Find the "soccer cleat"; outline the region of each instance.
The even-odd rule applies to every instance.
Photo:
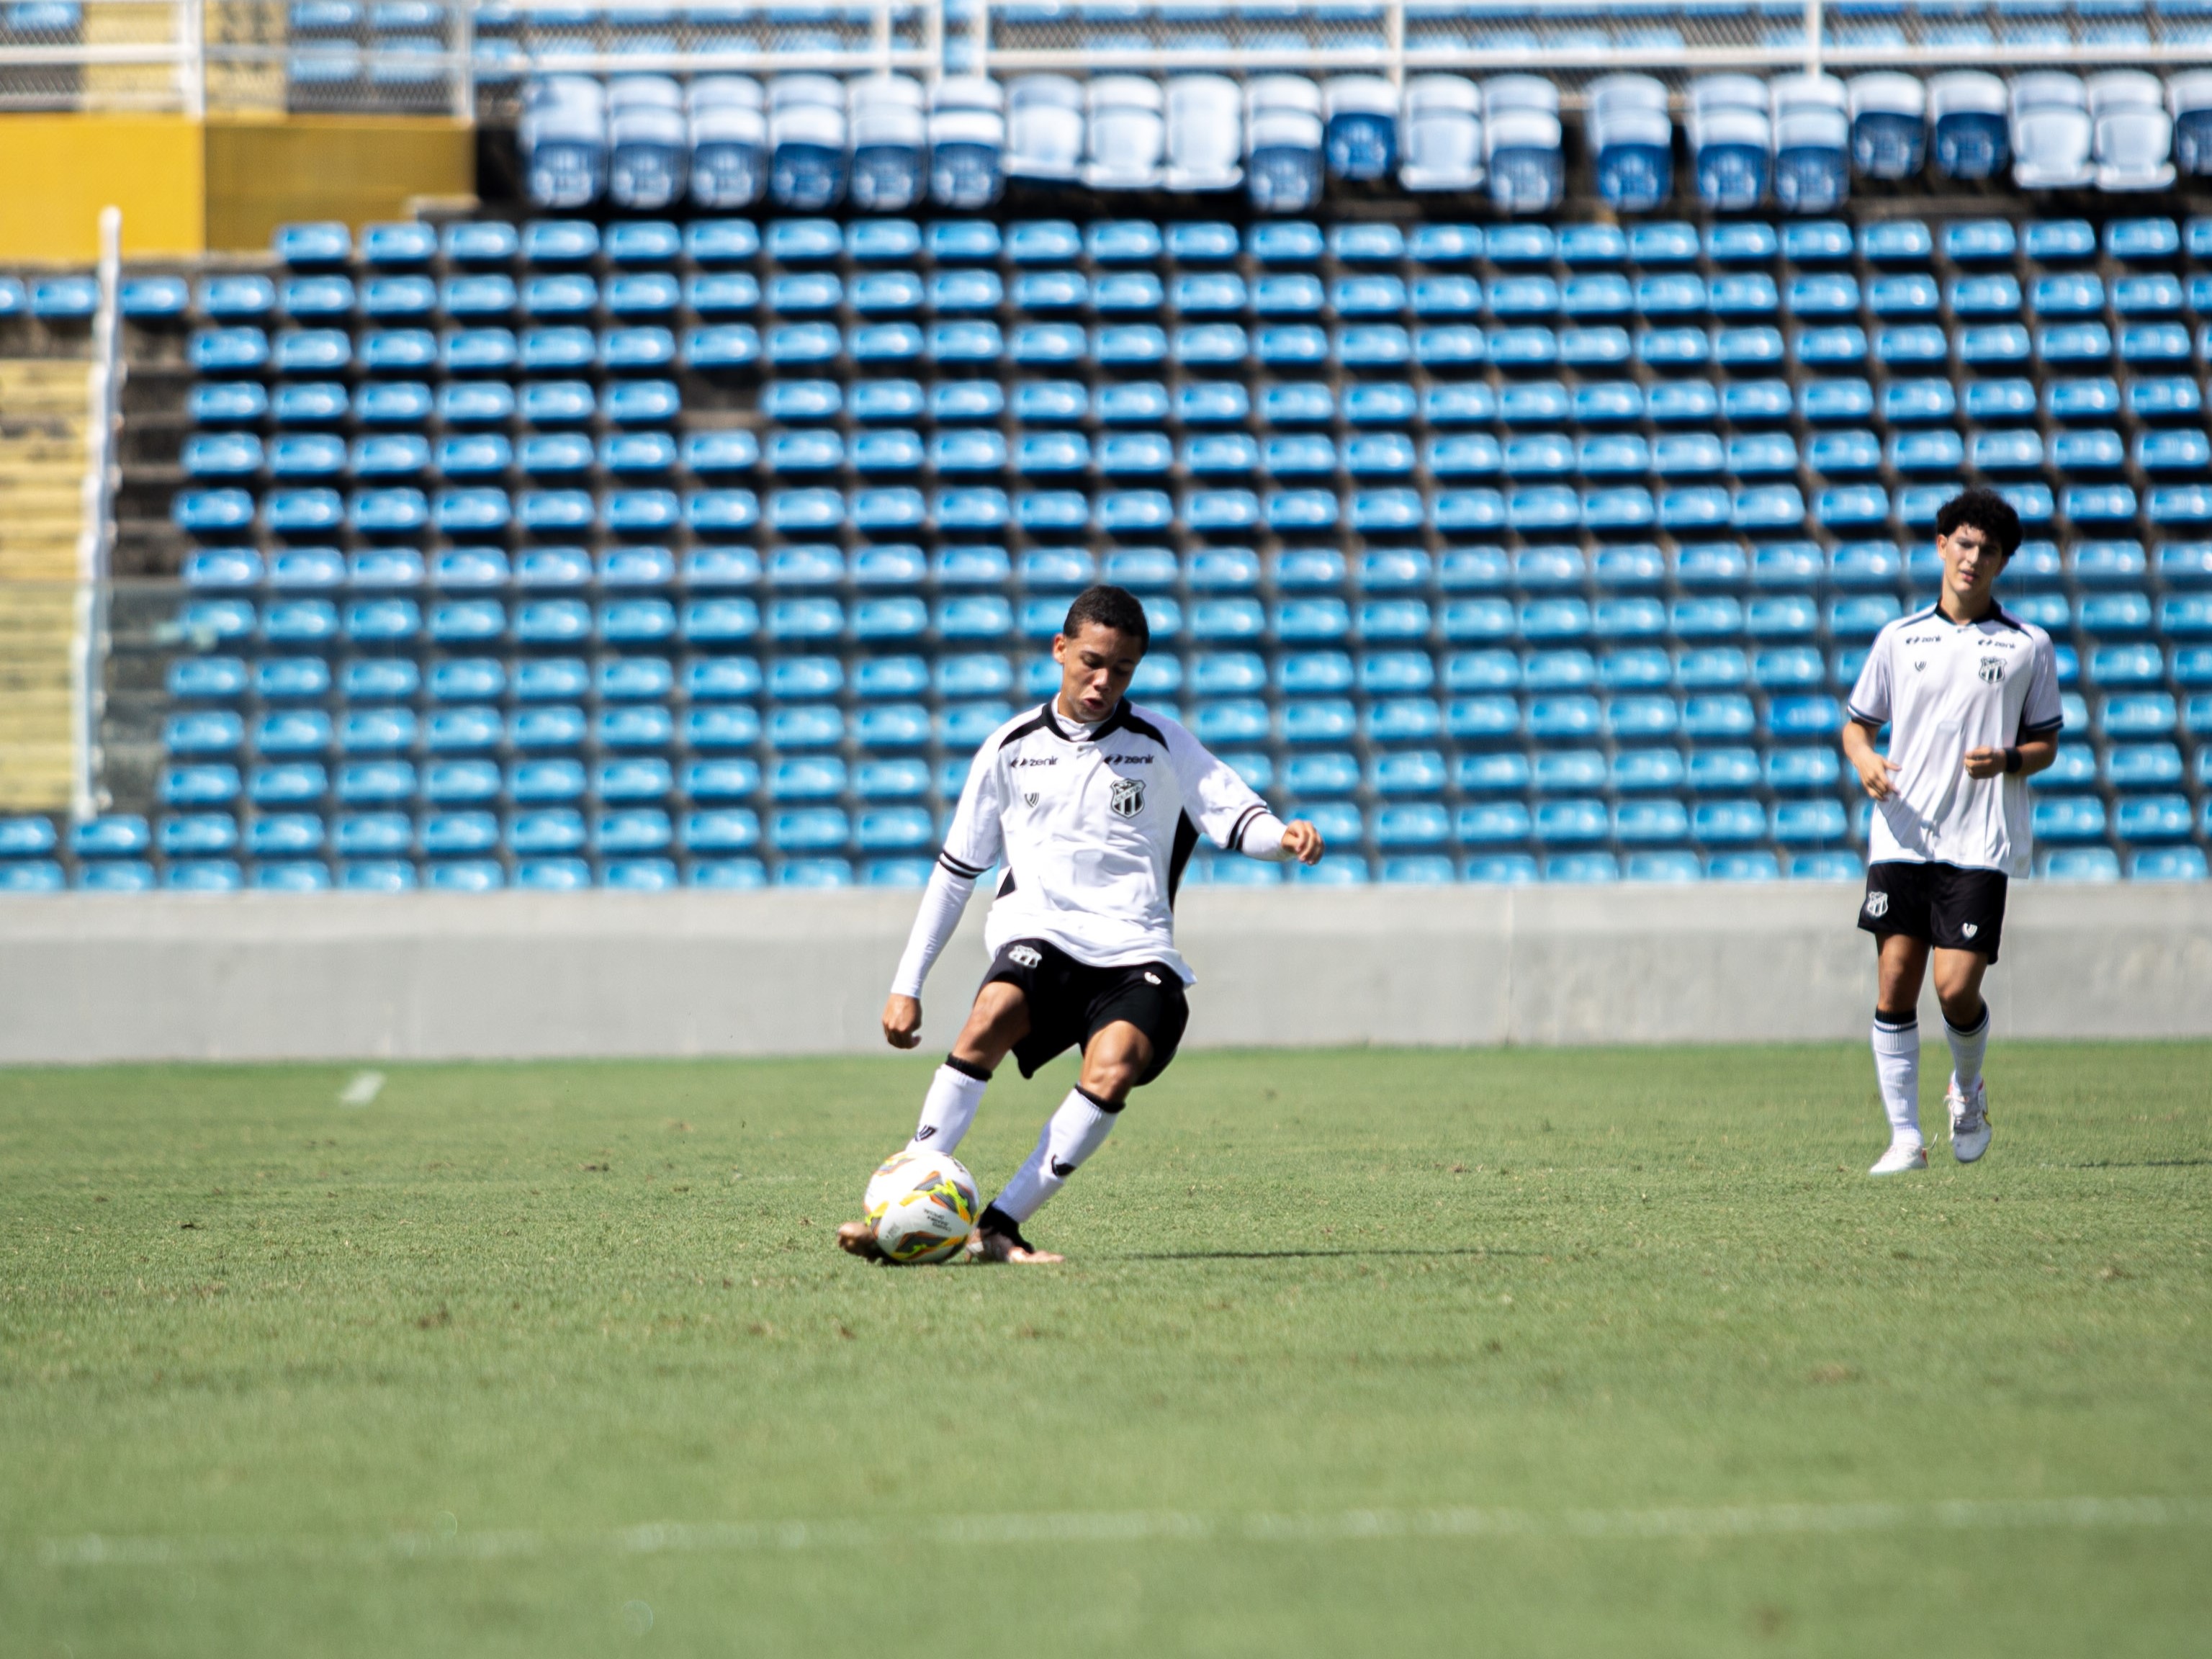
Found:
[[[1947,1091],[1947,1104],[1949,1108],[1952,1146],[1955,1161],[1964,1164],[1978,1161],[1987,1151],[1992,1134],[1988,1117],[1985,1081],[1978,1078],[1970,1102],[1953,1079]]]
[[[866,1220],[856,1220],[840,1224],[836,1232],[836,1242],[840,1249],[866,1260],[881,1261],[886,1259],[876,1238],[872,1226]]]
[[[1913,1170],[1923,1170],[1929,1166],[1925,1146],[1919,1141],[1894,1140],[1883,1156],[1872,1165],[1869,1172],[1870,1176],[1879,1176]]]
[[[1056,1254],[1037,1250],[1021,1235],[1018,1224],[994,1206],[986,1210],[968,1247],[970,1256],[980,1263],[1047,1264],[1061,1262],[1065,1258]]]

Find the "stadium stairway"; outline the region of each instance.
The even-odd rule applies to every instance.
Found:
[[[81,360],[0,359],[0,811],[65,811],[71,793],[71,661],[82,482],[85,468],[88,419],[86,366]]]

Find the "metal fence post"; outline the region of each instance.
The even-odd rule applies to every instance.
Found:
[[[94,356],[88,374],[86,468],[82,483],[72,659],[72,814],[80,823],[100,813],[106,804],[98,782],[100,766],[99,737],[104,710],[104,667],[107,641],[107,589],[111,571],[116,476],[114,445],[125,365],[121,347],[119,310],[121,210],[111,204],[99,215],[99,299],[93,331]]]

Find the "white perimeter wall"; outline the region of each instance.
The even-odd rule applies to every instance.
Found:
[[[914,910],[906,892],[733,894],[66,896],[0,900],[0,1063],[173,1059],[416,1058],[881,1052],[876,1019]],[[1872,941],[1854,928],[1856,886],[1787,884],[1765,887],[1191,890],[1182,900],[1180,939],[1200,975],[1188,1041],[1192,1046],[1641,1042],[1860,1038],[1867,1027],[1874,991]],[[1989,996],[2007,1033],[2075,1037],[2212,1036],[2212,888],[2155,885],[2093,888],[2017,884]],[[924,1036],[933,1048],[949,1042],[982,969],[980,900],[933,976]]]

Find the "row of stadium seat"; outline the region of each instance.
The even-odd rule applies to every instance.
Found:
[[[1164,491],[1049,491],[1015,496],[994,487],[845,490],[823,486],[771,491],[763,505],[750,489],[633,490],[448,489],[432,495],[414,488],[271,489],[260,500],[236,487],[179,491],[172,510],[177,526],[201,538],[240,537],[256,527],[283,539],[322,538],[342,530],[368,538],[477,537],[517,527],[532,535],[557,536],[599,529],[617,536],[657,536],[684,527],[705,537],[747,534],[762,523],[785,537],[833,533],[848,523],[865,535],[893,535],[930,528],[940,532],[1063,532],[1094,527],[1112,536],[1162,532],[1177,525],[1196,534],[1324,532],[1344,524],[1364,534],[1433,529],[1449,537],[1510,531],[1532,537],[1585,530],[1596,533],[1800,532],[1810,524],[1841,534],[1930,527],[1952,486],[1914,486],[1892,493],[1878,483],[1855,483],[1817,490],[1809,506],[1796,485],[1697,486],[1654,492],[1639,485],[1579,491],[1572,487],[1364,491],[1341,497],[1334,489],[1195,489],[1174,501]],[[2122,532],[2142,519],[2154,527],[2196,527],[2212,521],[2212,487],[2201,483],[2155,486],[2141,494],[2124,483],[2069,484],[2056,494],[2041,483],[2001,487],[2025,525],[2044,527],[2058,517],[2090,534]]]
[[[441,592],[672,588],[697,592],[835,586],[873,589],[996,587],[1032,592],[1073,592],[1102,576],[1140,592],[1182,589],[1194,594],[1258,590],[1455,592],[1583,590],[1622,597],[1669,586],[1686,591],[1898,590],[1902,580],[1924,594],[1941,574],[1932,546],[1904,553],[1893,540],[1820,544],[1791,539],[1741,547],[1733,543],[1606,544],[1588,556],[1578,544],[1534,545],[1510,555],[1502,547],[1461,546],[1434,558],[1424,548],[1373,545],[1351,559],[1333,549],[1287,547],[1266,558],[1243,546],[1205,547],[1180,560],[1165,548],[1120,548],[1100,559],[1082,547],[1036,547],[1015,556],[994,544],[945,545],[931,555],[912,544],[876,544],[850,554],[833,544],[783,545],[763,556],[746,545],[701,543],[681,553],[652,544],[617,544],[594,556],[580,546],[536,545],[514,555],[493,545],[456,545],[426,556],[410,546],[380,544],[347,556],[333,546],[292,545],[265,558],[250,547],[216,547],[187,555],[181,573],[185,586],[204,592],[265,586],[281,592],[411,590],[427,585]],[[2138,539],[2076,541],[2063,557],[2055,542],[2024,542],[2008,563],[2002,592],[2013,613],[2051,629],[2070,628],[2076,615],[2065,587],[2081,589],[2080,618],[2089,631],[2140,631],[2153,622],[2148,592],[2103,597],[2093,590],[2142,587],[2154,572],[2160,588],[2179,590],[2212,585],[2212,542],[2166,542],[2152,556]],[[2178,591],[2160,602],[2160,630],[2183,635],[2197,628],[2201,601]]]
[[[514,860],[512,870],[495,859],[357,860],[332,866],[320,860],[239,860],[198,858],[168,861],[158,871],[150,860],[127,858],[86,862],[76,866],[76,887],[94,892],[139,893],[161,887],[185,891],[405,891],[418,888],[480,893],[508,887],[542,891],[570,891],[595,887],[663,892],[682,887],[729,890],[776,886],[819,890],[858,885],[920,887],[933,865],[929,860],[799,857],[777,860],[773,874],[760,858],[620,858],[599,860],[556,856]],[[1340,851],[1310,871],[1230,858],[1196,860],[1186,877],[1185,885],[1362,884],[1369,881],[1430,885],[1467,880],[1487,883],[1771,881],[1784,878],[1841,882],[1858,875],[1856,857],[1837,852],[1794,855],[1785,866],[1771,852],[1698,854],[1680,851],[1607,854],[1478,855],[1458,860],[1437,854],[1368,860]],[[2195,848],[2151,848],[2131,855],[2132,873],[2142,879],[2203,879],[2203,859]],[[45,860],[0,860],[0,892],[59,891],[70,884],[61,863]],[[2118,880],[2120,862],[2107,848],[2061,852],[2049,861],[2045,872],[2057,879]]]
[[[2069,323],[2033,328],[2005,323],[1946,328],[1933,324],[1879,328],[1871,337],[1856,324],[1783,331],[1771,325],[1661,328],[1437,325],[1276,324],[1249,330],[1235,324],[1098,325],[1039,322],[1011,326],[970,319],[946,324],[787,322],[762,331],[748,324],[708,325],[682,331],[647,326],[447,329],[379,328],[354,336],[343,329],[229,326],[198,331],[189,344],[191,365],[202,374],[325,378],[356,367],[367,375],[649,374],[677,368],[710,374],[765,364],[774,370],[892,365],[1139,368],[1171,363],[1197,369],[1245,364],[1292,370],[1334,364],[1349,371],[1419,366],[1431,369],[1644,367],[1664,374],[1711,368],[1743,373],[1788,365],[1813,370],[1875,363],[1905,368],[1957,364],[1977,370],[2035,362],[2055,368],[2114,362],[2164,368],[2212,362],[2212,324],[2195,331],[2179,322]]]
[[[1109,380],[1095,390],[1077,380],[858,380],[849,386],[816,378],[772,379],[759,389],[759,412],[769,421],[834,422],[847,415],[856,429],[850,458],[859,465],[866,429],[907,421],[964,428],[1010,418],[1016,432],[1058,432],[1094,422],[1100,428],[1173,425],[1204,429],[1251,426],[1262,434],[1343,424],[1413,431],[1498,425],[1509,434],[1572,425],[1601,432],[1633,425],[1768,428],[1798,418],[1816,428],[1866,422],[1875,430],[1946,424],[1958,416],[2015,434],[2039,414],[2063,426],[2126,417],[2145,423],[2196,418],[2203,410],[2203,386],[2191,376],[2052,377],[2039,391],[2025,376],[1970,380],[1960,392],[1945,377],[1886,377],[1879,391],[1864,377],[1826,377],[1792,384],[1781,379],[1636,380],[1515,379],[1495,387],[1487,380],[1358,380],[1340,389],[1321,380],[1272,380],[1254,392],[1236,380]],[[621,380],[599,391],[586,380],[411,381],[290,381],[268,387],[253,380],[199,380],[189,394],[187,414],[202,430],[228,431],[273,423],[279,437],[350,423],[365,429],[469,434],[522,423],[536,434],[597,426],[609,435],[674,426],[682,419],[682,392],[672,380]],[[749,471],[781,459],[745,427],[710,427],[683,432],[673,459],[698,474]],[[319,438],[231,465],[235,471],[310,469],[336,453]],[[2027,457],[1980,432],[1971,434],[2000,470]],[[2066,464],[2103,465],[2103,458],[2079,446],[2062,453]],[[611,466],[614,456],[595,451],[587,465]],[[2039,459],[2063,456],[2039,444]]]
[[[440,268],[455,275],[507,270],[568,273],[599,267],[612,274],[678,269],[726,272],[764,258],[772,267],[943,267],[1218,269],[1249,258],[1255,273],[1333,262],[1354,268],[1409,264],[1462,271],[1482,261],[1502,271],[1563,265],[1570,271],[1705,270],[1709,274],[1775,264],[1815,269],[1852,263],[1906,270],[1950,264],[1963,273],[2024,264],[2027,270],[2087,264],[2101,254],[2128,267],[2212,258],[2212,216],[2106,218],[1954,216],[1935,225],[1915,216],[1866,221],[1717,219],[1701,226],[1681,221],[1396,224],[1384,220],[1230,222],[1107,217],[1089,220],[864,217],[621,219],[603,226],[585,218],[373,222],[358,240],[343,222],[286,223],[273,232],[271,252],[285,270],[325,277],[351,270],[367,280]],[[235,288],[153,276],[134,279],[143,318],[185,317],[197,292],[278,302],[282,295],[248,281]],[[98,292],[82,276],[47,279],[55,297]],[[359,301],[332,288],[304,291],[353,309]]]
[[[1484,432],[1418,441],[1396,431],[1354,435],[1340,442],[1310,432],[1261,437],[1210,431],[1176,440],[1164,430],[1120,429],[1095,439],[1065,428],[1021,434],[1011,443],[993,428],[947,427],[925,439],[914,428],[865,429],[849,442],[836,428],[787,428],[718,443],[722,434],[689,433],[683,446],[665,432],[533,433],[514,443],[501,434],[474,433],[437,441],[413,434],[371,434],[347,441],[322,433],[287,435],[265,445],[252,434],[229,432],[187,437],[179,456],[188,479],[410,480],[433,474],[447,478],[659,477],[685,468],[696,474],[756,469],[776,477],[852,471],[866,475],[1015,473],[1027,477],[1092,472],[1115,477],[1392,477],[1622,479],[1795,477],[1802,466],[1828,477],[1881,472],[1954,474],[1969,461],[1970,446],[1950,428],[1906,430],[1880,439],[1871,429],[1845,428],[1814,435],[1802,452],[1787,430],[1735,435],[1601,434],[1576,440],[1552,433],[1495,438]],[[2130,443],[2112,427],[2043,433],[2019,427],[1976,432],[1971,448],[1977,471],[2017,473],[2050,466],[2061,475],[2117,471],[2131,465],[2148,474],[2202,474],[2212,460],[2212,443],[2197,429],[2140,431]]]
[[[1256,276],[1206,270],[1160,277],[1147,270],[1026,270],[1007,282],[989,267],[953,266],[928,274],[889,270],[855,276],[849,289],[835,271],[790,270],[763,283],[748,272],[720,270],[679,278],[665,271],[612,276],[605,283],[578,272],[513,278],[490,274],[372,276],[356,288],[349,277],[234,276],[201,279],[186,309],[183,278],[134,278],[126,314],[141,322],[189,315],[222,325],[266,321],[485,324],[514,318],[653,319],[686,312],[704,319],[756,315],[817,317],[849,307],[861,316],[992,317],[1005,310],[1042,317],[1088,311],[1103,315],[1270,319],[1489,316],[1501,320],[1793,317],[1830,319],[1869,314],[1878,319],[2045,318],[2148,318],[2212,314],[2212,276],[2141,273],[2112,280],[2075,270],[2019,279],[1985,272],[1939,279],[1926,270],[1875,276],[1863,286],[1849,272],[1816,271],[1777,282],[1761,270],[1715,276],[1667,270],[1632,277],[1617,271],[1495,276],[1486,284],[1474,276],[1358,273],[1328,280],[1303,271]]]
[[[697,803],[849,798],[866,804],[957,795],[969,762],[880,756],[852,763],[817,752],[793,752],[763,767],[750,757],[721,754],[676,765],[657,757],[604,748],[593,765],[517,740],[505,769],[483,756],[501,745],[498,711],[465,707],[440,711],[427,724],[426,760],[418,770],[363,763],[331,778],[319,764],[287,760],[241,771],[228,761],[176,760],[162,771],[157,796],[164,806],[200,810],[250,803],[263,808],[420,801],[434,807],[485,803],[661,802],[678,797]],[[1698,746],[1685,751],[1647,742],[1607,755],[1595,748],[1487,749],[1449,757],[1438,750],[1377,751],[1364,767],[1350,750],[1291,751],[1278,768],[1266,754],[1230,751],[1257,785],[1279,784],[1297,800],[1366,791],[1380,799],[1427,795],[1579,794],[1607,788],[1619,795],[1682,790],[1706,793],[1832,794],[1845,778],[1831,747]],[[2063,762],[2035,778],[2038,795],[2076,794],[2102,787],[2120,794],[2212,784],[2212,744],[2199,744],[2191,763],[2175,743],[2130,742],[2111,744],[2101,761],[2086,744],[2061,748]],[[289,711],[261,724],[272,754],[276,737],[319,738],[321,749],[298,744],[280,752],[325,754],[331,739],[327,724],[316,727],[313,711]],[[398,741],[414,740],[407,709],[356,710],[344,727]],[[1854,799],[1854,831],[1864,832],[1865,803]],[[794,727],[816,711],[799,708]]]
[[[1024,75],[1003,88],[985,76],[952,76],[928,89],[908,76],[782,75],[767,86],[744,76],[546,75],[526,83],[520,138],[529,197],[539,206],[575,210],[606,197],[618,210],[654,211],[688,198],[707,211],[747,207],[764,196],[779,207],[816,212],[848,198],[863,212],[901,212],[924,199],[971,210],[995,201],[1007,177],[1109,191],[1221,191],[1243,185],[1261,213],[1303,212],[1319,200],[1325,176],[1365,185],[1394,177],[1409,191],[1468,191],[1486,185],[1498,210],[1533,214],[1556,207],[1565,183],[1559,86],[1543,76],[1413,75],[1401,89],[1384,76],[1260,75],[1243,83],[1209,72],[1169,76]],[[1931,149],[1940,173],[1975,181],[2009,170],[2023,188],[2164,189],[2183,170],[2212,172],[2212,76],[2119,70],[2089,76],[2036,70],[2007,83],[1984,71],[1953,71],[1929,82],[1893,71],[1857,76],[1706,75],[1689,83],[1687,135],[1696,193],[1712,210],[1741,212],[1771,197],[1785,211],[1831,212],[1849,195],[1851,172],[1888,181],[1919,173]],[[1650,76],[1604,76],[1588,89],[1586,130],[1600,200],[1620,212],[1650,212],[1674,196],[1674,122],[1668,88]]]
[[[595,717],[577,703],[521,705],[503,716],[489,706],[457,706],[422,721],[404,707],[356,708],[335,726],[319,710],[278,711],[258,717],[250,735],[264,754],[325,753],[342,739],[358,744],[354,753],[425,745],[445,753],[501,749],[555,753],[592,748],[726,752],[770,744],[780,750],[841,745],[891,751],[938,745],[952,751],[979,742],[1012,711],[999,702],[947,702],[933,714],[921,702],[866,703],[848,717],[836,703],[796,703],[773,708],[765,720],[748,703],[699,703],[680,709],[656,702],[604,705]],[[1717,739],[1826,742],[1838,734],[1844,717],[1839,696],[1802,690],[1827,681],[1791,678],[1753,697],[1741,690],[1706,690],[1677,696],[1652,691],[1601,697],[1583,692],[1480,692],[1444,696],[1377,692],[1361,705],[1321,691],[1278,701],[1228,696],[1176,708],[1208,744],[1335,744],[1361,738],[1381,744],[1450,739],[1463,744],[1586,740],[1609,735],[1624,740]],[[2198,736],[2212,735],[2212,696],[2156,690],[2111,690],[2091,705],[2068,692],[2074,729],[2115,739],[2171,736],[2184,726]],[[248,731],[240,716],[204,711],[172,716],[165,732],[187,755],[228,754],[247,745]],[[2163,677],[2118,679],[2120,687],[2163,686]],[[1749,677],[1723,683],[1750,687]]]

